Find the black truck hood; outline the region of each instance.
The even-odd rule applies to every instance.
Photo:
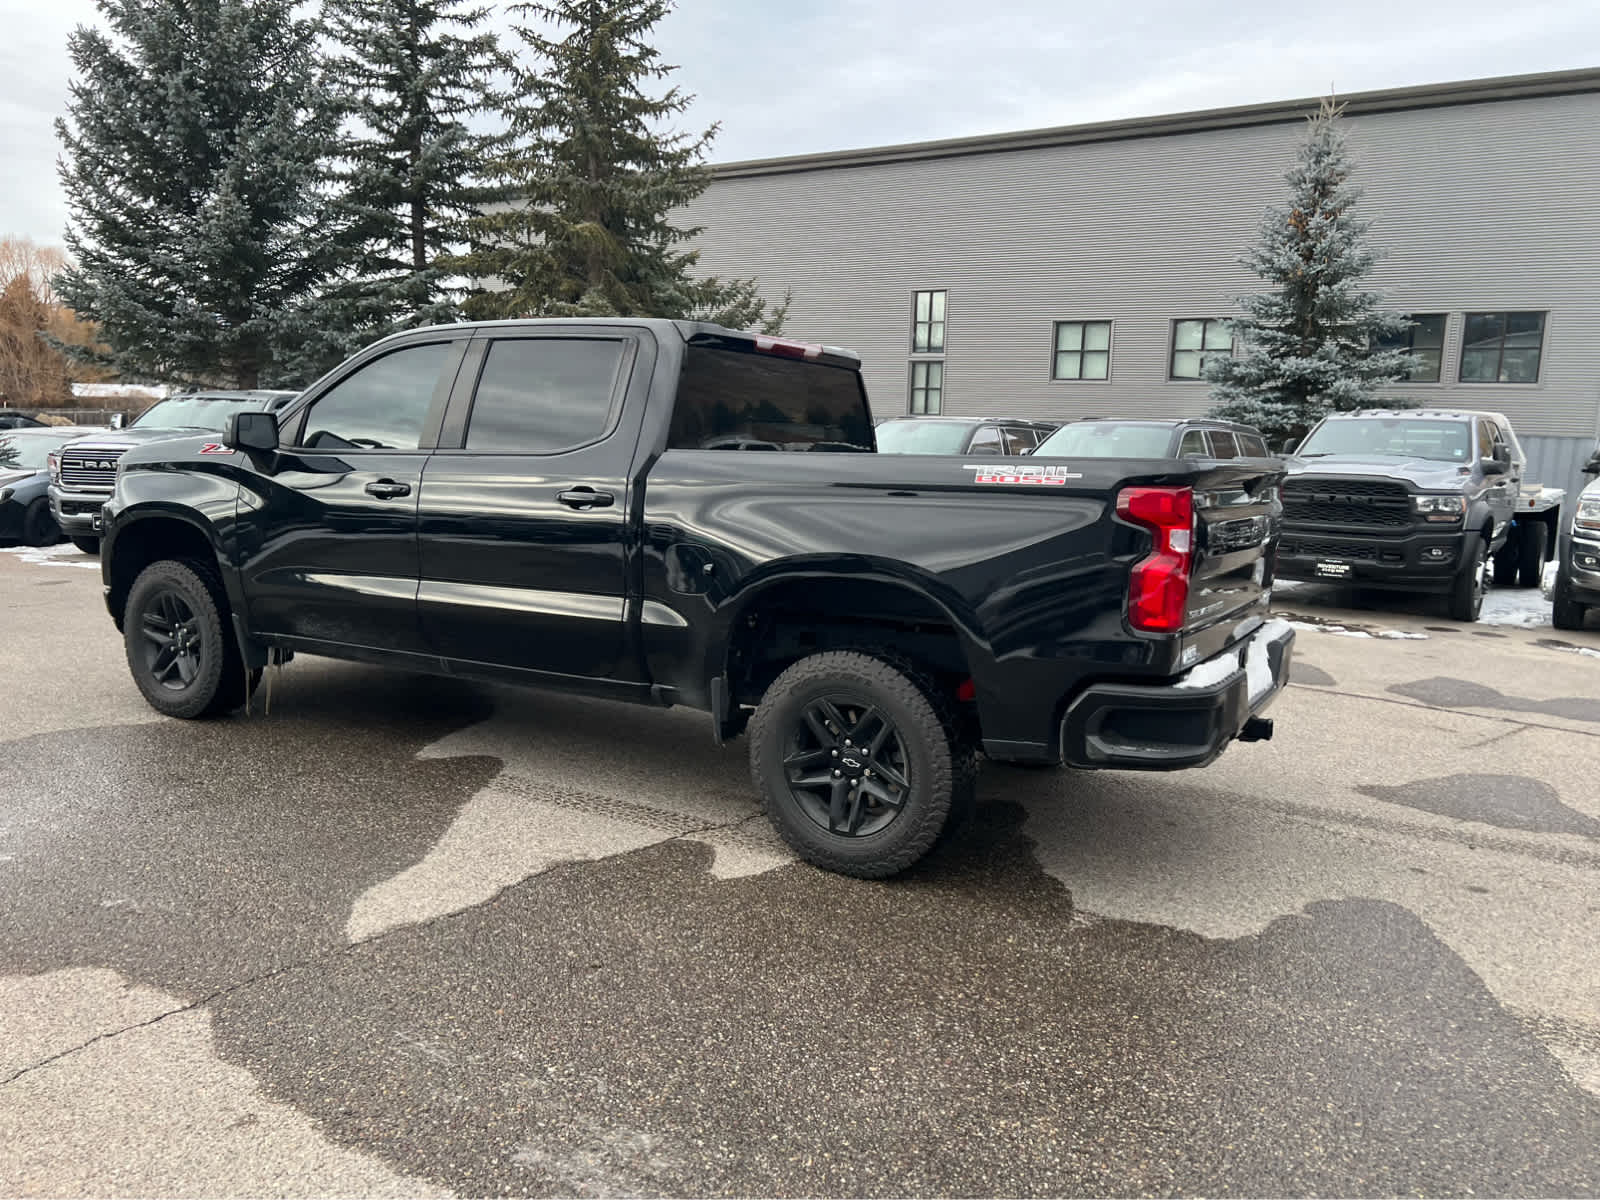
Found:
[[[1459,489],[1471,473],[1471,466],[1426,459],[1376,455],[1331,455],[1326,457],[1293,458],[1288,461],[1288,474],[1291,479],[1303,475],[1386,478],[1407,483],[1422,491],[1447,491]]]

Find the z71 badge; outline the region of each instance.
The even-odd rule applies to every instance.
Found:
[[[234,451],[229,447],[223,444],[215,443],[206,443],[200,447],[199,453],[204,454],[232,454]]]
[[[1069,480],[1084,478],[1082,474],[1072,472],[1065,467],[1056,465],[1047,466],[1005,463],[987,464],[964,464],[964,469],[976,471],[975,482],[981,484],[1008,484],[1063,485]]]

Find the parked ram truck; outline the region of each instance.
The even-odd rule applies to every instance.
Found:
[[[1552,618],[1555,628],[1563,630],[1582,630],[1588,613],[1600,608],[1600,445],[1583,466],[1583,473],[1592,477],[1578,497],[1569,521],[1560,536],[1554,571],[1548,573],[1544,582],[1546,598],[1552,600]]]
[[[1490,581],[1537,586],[1563,500],[1562,490],[1523,484],[1526,457],[1507,419],[1498,413],[1436,410],[1369,410],[1326,416],[1298,446],[1283,488],[1283,522],[1275,572],[1279,578],[1405,591],[1444,593],[1452,619],[1476,622]]]
[[[845,351],[662,319],[471,323],[406,332],[367,348],[277,413],[238,413],[225,434],[128,449],[104,515],[104,592],[137,687],[159,712],[188,719],[240,708],[263,666],[296,652],[706,711],[718,744],[747,730],[752,778],[778,831],[804,859],[847,875],[886,877],[919,860],[973,805],[977,756],[1088,768],[1172,769],[1207,765],[1232,741],[1270,736],[1262,711],[1286,681],[1294,632],[1266,615],[1282,465],[1278,460],[1003,460],[877,454],[858,357]],[[775,443],[780,454],[731,448]]]

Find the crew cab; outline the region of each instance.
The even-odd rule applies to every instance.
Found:
[[[957,824],[974,799],[977,757],[1082,767],[1165,770],[1209,764],[1230,742],[1270,736],[1262,711],[1285,682],[1294,631],[1266,614],[1281,462],[929,457],[878,454],[858,357],[847,351],[669,320],[579,319],[464,324],[405,332],[366,349],[276,413],[239,412],[225,433],[128,448],[105,512],[102,581],[136,686],[159,712],[190,719],[242,706],[262,667],[299,652],[705,711],[718,744],[748,730],[752,777],[775,827],[804,858],[835,871],[879,878],[908,867]]]
[[[101,508],[111,493],[119,460],[130,447],[201,432],[222,433],[228,418],[238,411],[269,410],[283,406],[298,393],[290,391],[251,390],[243,391],[201,391],[178,394],[155,403],[127,427],[76,440],[50,457],[49,505],[56,524],[81,552],[93,554],[99,551]]]
[[[1584,473],[1594,477],[1579,495],[1570,521],[1562,531],[1557,548],[1555,571],[1548,576],[1546,597],[1552,601],[1553,625],[1561,630],[1582,630],[1589,611],[1600,608],[1600,445],[1582,469]]]
[[[1342,582],[1363,587],[1444,593],[1454,620],[1477,621],[1494,562],[1499,559],[1501,576],[1520,573],[1526,586],[1535,586],[1563,494],[1557,489],[1535,488],[1525,496],[1522,485],[1526,459],[1507,418],[1497,413],[1447,410],[1366,410],[1326,416],[1299,445],[1283,488],[1283,531],[1277,550],[1277,575],[1284,579]]]

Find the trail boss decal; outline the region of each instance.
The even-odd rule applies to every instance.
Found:
[[[1068,481],[1083,478],[1082,473],[1075,473],[1063,466],[1043,466],[995,463],[991,464],[964,464],[963,469],[976,471],[975,482],[981,484],[1008,484],[1063,485]]]

